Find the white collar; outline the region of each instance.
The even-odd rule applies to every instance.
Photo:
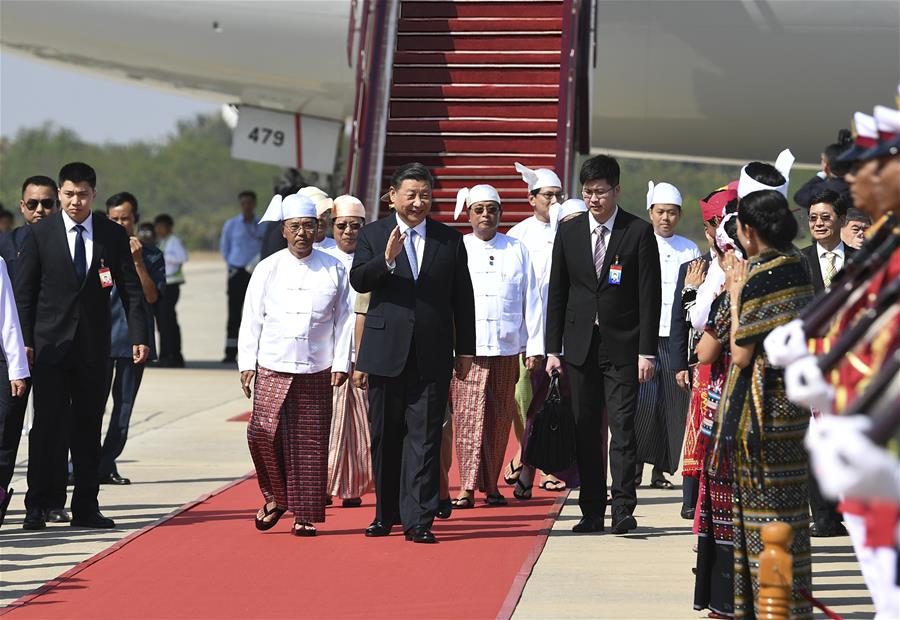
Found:
[[[62,217],[64,221],[65,229],[69,233],[78,224],[63,210],[61,210]],[[89,213],[88,217],[80,224],[84,227],[85,231],[92,234],[93,230],[93,215]]]
[[[838,245],[831,251],[843,260],[845,253],[845,247],[843,241],[839,241]],[[817,242],[816,241],[817,255],[821,259],[828,251],[826,249]]]
[[[427,218],[420,223],[414,227],[410,227],[409,225],[405,223],[399,215],[395,213],[396,220],[400,229],[401,234],[407,232],[411,228],[421,237],[424,239],[426,236],[426,230]]]
[[[595,229],[601,225],[605,227],[608,232],[611,232],[613,228],[619,209],[617,204],[612,214],[607,221],[601,224],[596,219],[590,211],[588,213],[588,218],[590,226],[590,233],[593,234]]]

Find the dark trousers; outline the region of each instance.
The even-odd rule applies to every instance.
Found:
[[[36,364],[33,370],[34,396],[34,421],[29,437],[28,491],[25,498],[26,508],[43,510],[65,506],[66,449],[67,445],[71,451],[75,484],[71,507],[74,514],[87,514],[98,509],[98,475],[101,449],[100,444],[102,417],[107,397],[106,368],[86,366],[80,355],[73,346],[64,362],[58,365]]]
[[[99,472],[101,479],[113,473],[118,473],[115,461],[121,454],[126,444],[129,424],[144,371],[144,364],[134,364],[132,358],[111,358],[108,368],[107,381],[107,392],[111,389],[113,403],[110,421],[105,439],[102,445]]]
[[[156,305],[157,320],[160,339],[159,359],[163,362],[168,362],[172,361],[179,362],[183,361],[182,350],[181,333],[177,318],[176,308],[180,295],[180,284],[167,284],[163,294]]]
[[[397,377],[370,375],[368,392],[371,447],[376,493],[376,520],[389,524],[402,523],[404,530],[417,526],[431,527],[439,501],[440,461],[443,422],[448,400],[450,376],[440,380],[426,380],[419,376],[413,342],[409,358],[403,372]]]
[[[8,366],[5,360],[0,360],[0,488],[7,490],[14,473],[16,458],[21,437],[31,383],[30,379],[26,380],[26,394],[21,397],[13,397],[11,391],[8,375]]]
[[[246,292],[251,276],[244,268],[229,268],[229,274],[227,284],[228,312],[225,354],[226,359],[233,359],[237,353],[237,345],[244,301]]]
[[[613,365],[608,358],[598,332],[595,326],[587,358],[583,365],[566,364],[569,375],[577,435],[576,450],[580,483],[579,505],[584,517],[599,518],[605,514],[607,493],[606,470],[602,447],[603,419],[604,405],[607,412],[610,432],[609,459],[612,478],[612,512],[632,513],[637,503],[634,475],[637,460],[634,422],[638,387],[637,361],[621,366]]]

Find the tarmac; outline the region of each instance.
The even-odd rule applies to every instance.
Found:
[[[225,267],[215,254],[198,254],[185,266],[186,278],[178,308],[188,368],[184,369],[149,368],[145,373],[125,452],[119,462],[119,472],[133,481],[130,486],[101,486],[100,509],[118,522],[116,530],[83,530],[56,523],[36,532],[22,530],[28,438],[23,437],[12,487],[17,490],[0,534],[0,606],[5,606],[136,531],[150,525],[184,505],[248,473],[253,468],[246,445],[246,424],[226,420],[249,410],[249,402],[241,393],[237,369],[219,363],[223,353],[225,318]],[[555,618],[643,618],[686,619],[706,616],[692,610],[694,552],[690,522],[680,519],[680,477],[674,476],[674,490],[639,489],[638,529],[627,535],[573,535],[570,530],[579,517],[576,490],[571,493],[523,590],[513,617],[522,619]],[[845,619],[873,617],[874,610],[847,537],[813,541],[813,594]]]

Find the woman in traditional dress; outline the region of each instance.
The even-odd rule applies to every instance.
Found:
[[[370,438],[367,417],[368,408],[367,391],[356,387],[350,380],[343,384],[334,388],[333,415],[329,448],[327,492],[329,496],[342,498],[342,507],[357,507],[361,505],[361,497],[372,488],[372,469],[370,449]],[[348,275],[352,264],[360,228],[365,224],[365,207],[359,199],[349,195],[334,198],[332,211],[335,246],[322,250],[341,261]],[[355,309],[357,292],[349,287],[350,306]],[[357,347],[354,337],[353,356],[354,361]]]
[[[796,318],[813,297],[811,279],[802,257],[791,244],[799,229],[785,198],[787,179],[776,170],[753,173],[751,167],[761,168],[766,164],[753,163],[743,169],[741,184],[751,186],[750,192],[739,186],[738,239],[750,258],[747,262],[731,257],[725,271],[732,271],[729,292],[731,320],[730,349],[733,360],[722,401],[724,405],[717,427],[711,466],[717,465],[722,455],[732,455],[734,546],[734,618],[754,618],[758,583],[759,556],[762,550],[761,529],[766,524],[777,520],[792,526],[793,581],[791,619],[812,618],[812,608],[802,595],[811,589],[807,456],[803,444],[810,414],[788,400],[784,388],[784,370],[771,365],[761,343],[771,330]],[[772,178],[760,183],[759,177],[767,174]],[[754,186],[779,188],[757,190]]]
[[[698,401],[703,404],[694,457],[700,464],[698,470],[700,483],[694,529],[698,536],[694,599],[694,610],[709,609],[711,618],[731,618],[734,612],[733,601],[733,536],[731,455],[722,453],[711,468],[704,467],[709,442],[716,421],[722,394],[731,364],[730,338],[731,332],[731,317],[729,291],[731,270],[727,270],[724,288],[713,302],[706,330],[697,345],[696,352],[700,366],[706,369],[705,392]],[[743,250],[736,238],[737,216],[733,213],[725,216],[718,229],[714,246],[719,266],[724,270],[731,255],[743,259]]]
[[[332,415],[332,388],[343,384],[348,377],[353,324],[346,270],[337,259],[313,248],[318,226],[316,208],[312,200],[296,194],[283,198],[276,194],[260,222],[280,221],[288,247],[262,260],[254,270],[247,290],[238,340],[238,361],[244,393],[249,399],[254,385],[252,417],[248,426],[248,442],[265,503],[256,516],[256,529],[270,530],[287,510],[294,514],[293,535],[315,536],[315,523],[324,522],[329,435]]]

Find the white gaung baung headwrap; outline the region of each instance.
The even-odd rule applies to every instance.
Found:
[[[764,190],[774,190],[788,197],[789,175],[794,162],[795,158],[789,149],[785,149],[779,155],[775,162],[774,167],[781,173],[785,180],[782,185],[775,187],[766,185],[757,181],[748,175],[746,171],[746,164],[741,170],[740,179],[738,185],[738,197],[742,198],[751,193]]]
[[[459,190],[457,194],[456,205],[454,213],[454,220],[458,219],[464,207],[469,207],[473,204],[485,201],[491,201],[496,203],[500,207],[501,201],[498,192],[493,186],[486,184],[479,184],[469,188],[464,187]]]
[[[562,183],[556,173],[550,169],[540,168],[532,170],[521,164],[516,161],[515,168],[522,176],[522,179],[527,183],[529,192],[545,187],[557,187],[562,188]]]
[[[550,226],[551,230],[554,235],[559,223],[568,216],[579,213],[589,211],[583,200],[575,198],[571,198],[562,203],[555,203],[551,205],[549,214]]]
[[[308,186],[299,190],[296,194],[310,198],[315,205],[318,215],[322,215],[323,213],[332,209],[333,205],[333,201],[322,189],[312,186]]]
[[[310,198],[296,194],[289,195],[283,199],[280,194],[275,194],[271,200],[266,210],[259,223],[268,222],[278,222],[294,218],[317,218],[317,213],[316,206]]]
[[[654,204],[670,204],[682,207],[682,196],[678,189],[673,185],[665,182],[654,185],[654,181],[648,181],[647,206],[647,210],[650,210]]]

